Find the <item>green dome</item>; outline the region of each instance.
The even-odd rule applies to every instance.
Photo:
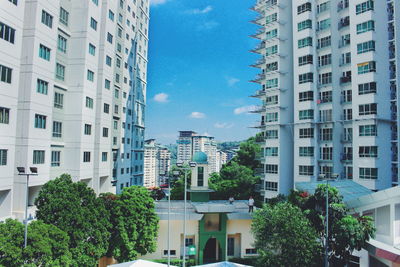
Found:
[[[208,159],[207,155],[203,152],[197,152],[193,155],[192,160],[193,161],[200,164],[206,164],[208,163]]]

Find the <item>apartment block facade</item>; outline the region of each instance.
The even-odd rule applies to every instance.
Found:
[[[159,186],[165,183],[170,171],[171,155],[170,151],[168,149],[157,144],[155,139],[150,139],[145,141],[144,166],[144,181],[143,185],[146,187],[152,187]]]
[[[263,102],[258,111],[261,115],[261,124],[257,126],[263,134],[263,167],[260,173],[264,180],[263,187],[267,199],[282,193],[287,193],[296,182],[316,181],[323,178],[338,177],[342,179],[350,179],[372,190],[381,190],[398,184],[398,97],[397,88],[398,70],[397,63],[399,56],[397,49],[400,5],[399,1],[355,0],[330,0],[303,1],[259,0],[253,9],[260,15],[253,22],[261,27],[258,33],[253,36],[261,42],[254,52],[259,53],[262,58],[253,66],[261,69],[261,74],[253,81],[261,84],[261,89],[254,95]]]
[[[59,1],[37,0],[29,1],[10,0],[2,2],[0,9],[0,218],[12,216],[20,218],[24,215],[26,177],[18,175],[16,167],[38,167],[38,176],[30,177],[28,204],[32,205],[42,185],[64,173],[70,174],[74,180],[86,182],[97,193],[113,191],[112,182],[117,186],[117,193],[125,186],[143,183],[144,122],[149,12],[149,1],[133,0],[63,0]]]

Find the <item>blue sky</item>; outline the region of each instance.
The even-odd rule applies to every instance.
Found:
[[[247,51],[256,46],[257,41],[247,36],[256,32],[257,26],[248,22],[257,15],[249,9],[256,1],[250,0],[151,0],[150,18],[150,29],[146,123],[146,138],[156,138],[159,143],[166,144],[175,143],[179,130],[193,130],[201,134],[206,133],[214,137],[219,141],[228,141],[243,140],[256,133],[255,129],[249,129],[260,117],[255,114],[249,114],[245,111],[255,105],[259,105],[259,100],[248,97],[257,90],[258,86],[248,82],[260,71],[248,66],[256,61],[260,57]]]

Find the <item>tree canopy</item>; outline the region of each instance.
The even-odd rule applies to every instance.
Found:
[[[8,219],[4,222],[0,223],[0,265],[12,267],[21,266],[71,266],[72,262],[72,256],[69,250],[69,238],[67,234],[55,226],[46,224],[39,220],[31,222],[28,226],[28,238],[27,247],[24,249],[24,225],[19,221],[11,219]]]
[[[105,254],[107,250],[110,234],[108,230],[110,227],[110,212],[105,209],[104,202],[97,198],[95,192],[84,183],[80,182],[74,183],[69,175],[64,174],[59,177],[46,183],[42,188],[35,202],[37,209],[37,218],[48,224],[54,225],[68,234],[69,238],[69,247],[72,254],[74,266],[95,266],[99,258]]]
[[[138,255],[142,255],[154,252],[156,248],[156,243],[158,232],[158,218],[155,212],[154,201],[151,197],[149,192],[146,188],[137,186],[132,186],[124,189],[120,195],[115,195],[110,193],[101,195],[100,197],[111,214],[111,226],[109,230],[111,235],[107,252],[107,256],[116,258],[120,262],[128,261],[136,259]]]
[[[262,165],[261,164],[258,158],[259,157],[261,152],[261,148],[256,142],[256,138],[254,137],[250,137],[249,139],[241,143],[236,155],[232,160],[236,162],[240,165],[245,166],[249,168],[254,171],[255,169],[260,167]]]

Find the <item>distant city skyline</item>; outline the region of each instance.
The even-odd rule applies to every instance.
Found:
[[[160,144],[168,144],[175,143],[178,136],[178,131],[192,130],[201,134],[206,133],[214,137],[218,141],[233,141],[244,140],[251,136],[255,135],[257,131],[249,127],[257,124],[258,116],[246,113],[260,103],[256,100],[249,97],[258,87],[248,82],[256,75],[257,71],[248,66],[256,60],[257,56],[247,52],[255,46],[256,41],[248,37],[258,27],[248,22],[256,16],[249,9],[254,1],[224,1],[198,0],[188,1],[176,0],[162,1],[152,1],[150,12],[151,21],[150,30],[149,56],[146,125],[146,139],[155,138]]]

